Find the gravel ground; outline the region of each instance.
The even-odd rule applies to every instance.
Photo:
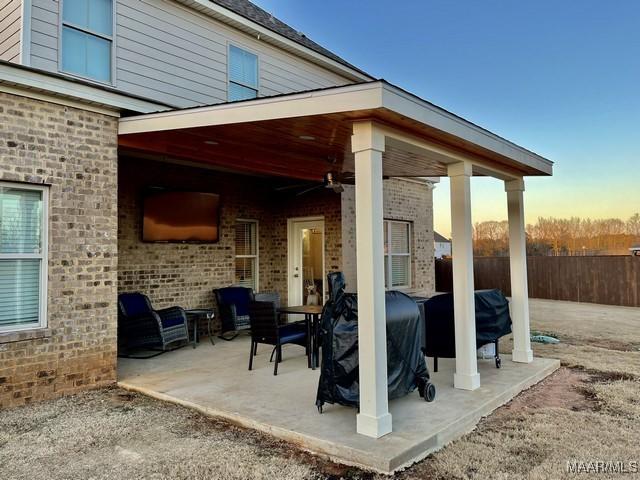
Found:
[[[640,310],[533,301],[532,306],[532,328],[557,335],[563,341],[557,345],[534,345],[535,355],[560,358],[564,366],[560,370],[481,421],[474,431],[416,465],[395,476],[400,479],[479,479],[640,478],[640,475],[567,474],[567,461],[640,461],[640,400]],[[321,460],[267,436],[208,418],[187,409],[111,387],[49,402],[0,411],[0,480],[117,479],[378,479],[386,478]],[[509,350],[509,342],[502,342],[501,347]]]

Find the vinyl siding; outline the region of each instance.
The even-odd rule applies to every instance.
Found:
[[[138,95],[180,107],[223,102],[227,100],[227,51],[229,42],[253,52],[259,56],[260,77],[258,94],[265,96],[346,84],[350,81],[328,70],[269,45],[189,8],[167,0],[116,0],[115,75],[114,86],[123,92]],[[32,29],[32,66],[57,71],[58,51],[58,0],[33,0]]]
[[[31,56],[30,60],[33,67],[56,72],[58,71],[58,35],[59,29],[58,18],[59,2],[54,0],[32,0],[31,43]]]
[[[21,24],[22,4],[21,0],[0,0],[0,60],[15,62],[19,62],[20,58],[20,34]]]

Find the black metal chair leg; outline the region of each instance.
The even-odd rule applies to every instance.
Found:
[[[279,345],[278,344],[275,348],[276,354],[274,368],[274,376],[277,376],[278,364],[281,360],[281,349]]]
[[[255,342],[253,350],[253,356],[256,356],[257,354],[257,352],[258,342]]]
[[[215,342],[213,338],[212,325],[213,316],[212,315],[208,315],[207,318],[207,328],[210,341],[212,345],[215,345]]]
[[[252,370],[252,366],[255,349],[256,344],[252,341],[251,344],[250,353],[249,370]]]
[[[434,357],[434,373],[437,372],[438,372],[438,357]]]

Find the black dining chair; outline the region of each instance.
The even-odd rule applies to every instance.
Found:
[[[253,357],[257,355],[257,348],[258,344],[266,344],[274,347],[272,354],[275,353],[274,375],[277,375],[278,365],[282,360],[282,346],[286,344],[294,344],[305,347],[306,354],[309,355],[307,330],[303,323],[297,323],[280,325],[278,321],[278,315],[276,303],[268,301],[253,301],[249,303],[249,315],[251,327],[251,344],[250,353],[249,370],[252,370],[253,362]]]

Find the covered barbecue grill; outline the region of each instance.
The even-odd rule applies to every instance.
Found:
[[[424,354],[428,357],[434,357],[434,371],[437,371],[437,361],[438,357],[447,358],[455,358],[455,334],[453,294],[447,293],[432,297],[424,302],[424,317],[425,325]],[[496,288],[491,290],[479,290],[475,292],[476,338],[476,347],[478,348],[491,343],[495,343],[495,364],[498,369],[501,365],[498,348],[498,342],[501,337],[512,332],[508,301],[502,292]]]
[[[358,334],[358,320],[357,295],[344,293],[345,281],[342,272],[336,272],[328,275],[330,298],[324,309],[321,322],[322,362],[316,404],[321,413],[324,403],[337,404],[359,407]],[[435,398],[435,387],[430,383],[428,370],[421,350],[422,340],[422,329],[420,312],[414,300],[400,292],[391,291],[385,294],[387,333],[387,357],[388,393],[389,399],[399,398],[417,389],[424,400],[431,401]]]

